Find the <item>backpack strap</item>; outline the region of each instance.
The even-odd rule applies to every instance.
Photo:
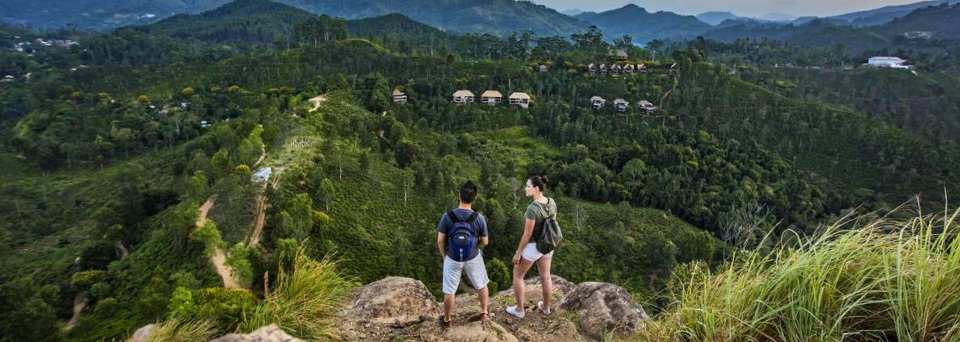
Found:
[[[451,221],[455,224],[456,223],[461,222],[461,219],[455,214],[453,210],[451,210],[446,213],[446,214]]]
[[[479,215],[479,212],[473,210],[466,220],[461,220],[457,214],[453,210],[449,210],[446,214],[451,221],[452,225],[451,226],[457,223],[464,222],[468,223],[473,224]],[[479,228],[475,226],[474,226],[474,228]],[[480,232],[475,232],[478,234]],[[473,229],[476,231],[477,229]]]
[[[477,218],[479,214],[477,211],[473,211],[465,221],[472,224]]]

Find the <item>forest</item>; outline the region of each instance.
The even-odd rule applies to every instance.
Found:
[[[72,39],[79,43],[69,47],[39,47],[30,53],[0,49],[0,73],[14,79],[0,84],[0,162],[8,177],[0,187],[0,272],[0,307],[13,308],[0,313],[0,341],[88,341],[125,338],[139,326],[167,318],[198,317],[212,320],[220,333],[249,328],[249,315],[285,285],[275,275],[291,268],[302,254],[314,261],[334,257],[347,287],[396,275],[417,278],[439,295],[441,275],[434,230],[441,214],[454,205],[457,185],[469,179],[481,185],[477,208],[488,218],[492,243],[485,252],[494,292],[509,287],[511,252],[522,231],[523,183],[528,175],[547,174],[553,180],[547,195],[557,199],[567,244],[554,266],[555,273],[574,281],[606,281],[622,285],[655,314],[672,302],[666,290],[675,272],[694,262],[718,268],[739,250],[773,251],[847,214],[886,211],[918,197],[932,208],[943,207],[956,188],[958,155],[955,120],[931,108],[909,107],[927,120],[910,121],[883,102],[860,102],[857,98],[882,99],[884,89],[827,92],[823,77],[772,69],[767,61],[745,58],[730,66],[738,47],[699,38],[682,45],[657,43],[642,48],[621,40],[611,45],[598,27],[569,36],[541,36],[533,32],[450,35],[397,15],[352,21],[328,16],[304,18],[281,6],[248,1],[244,5],[101,34],[70,31],[33,32],[0,25],[0,40]],[[534,100],[530,108],[480,104],[454,105],[450,95],[457,90],[527,92]],[[241,291],[225,289],[207,258],[214,249],[224,250]],[[625,75],[590,75],[586,66],[592,63],[645,64],[648,72]],[[588,100],[594,95],[631,102],[625,113],[608,106],[595,111]],[[928,89],[917,98],[944,97],[932,106],[955,103],[947,90]],[[269,166],[278,177],[265,185],[251,181],[252,173]],[[258,245],[250,243],[263,196],[265,221]],[[956,81],[920,68],[922,76],[951,90]],[[839,82],[858,84],[885,76],[859,71]],[[200,207],[215,199],[204,226],[195,224]],[[615,62],[607,54],[615,47],[628,49],[628,60]],[[75,304],[83,302],[87,307],[68,329]],[[660,108],[649,114],[635,105],[646,99]],[[407,103],[395,103],[390,96],[395,89],[408,95]],[[258,20],[238,19],[255,12]],[[785,80],[802,86],[777,86]]]

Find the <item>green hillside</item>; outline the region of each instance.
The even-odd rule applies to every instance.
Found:
[[[286,41],[293,38],[296,25],[306,22],[316,16],[310,13],[282,4],[265,0],[237,0],[214,10],[195,15],[181,14],[170,17],[153,24],[134,28],[148,34],[169,36],[179,38],[193,38],[205,41],[218,43],[239,41],[250,43],[271,43],[275,41]]]
[[[327,17],[311,19],[295,33],[297,44],[267,44],[250,49],[128,29],[82,37],[79,48],[38,50],[32,58],[6,50],[0,59],[31,79],[0,83],[0,103],[19,104],[0,117],[0,165],[10,171],[0,193],[0,245],[7,252],[0,262],[0,308],[0,339],[90,341],[127,338],[134,329],[152,322],[183,318],[208,320],[216,333],[251,330],[251,325],[282,320],[271,315],[289,307],[275,305],[289,284],[280,274],[297,274],[307,259],[333,258],[340,273],[315,284],[340,288],[329,302],[341,297],[354,284],[394,276],[414,277],[438,293],[441,275],[435,230],[440,215],[455,204],[456,187],[469,178],[481,185],[477,207],[489,220],[492,244],[484,251],[494,291],[508,287],[510,259],[522,230],[522,185],[528,175],[547,174],[552,179],[548,195],[558,200],[565,239],[552,271],[572,281],[608,281],[624,286],[654,314],[670,307],[674,299],[667,292],[675,273],[699,265],[717,269],[739,250],[771,251],[795,246],[794,234],[814,237],[820,226],[852,210],[869,211],[893,207],[919,193],[932,210],[942,210],[944,188],[955,192],[956,145],[940,145],[856,112],[783,96],[728,74],[723,67],[705,62],[697,46],[646,63],[649,72],[632,75],[589,75],[585,66],[606,57],[606,43],[581,35],[575,46],[562,42],[535,48],[531,35],[447,37],[456,49],[426,54],[422,40],[406,51],[391,30],[420,27],[421,38],[438,33],[395,15],[358,24],[359,39],[345,34],[349,23]],[[450,95],[459,90],[525,92],[534,99],[530,107],[451,103]],[[591,96],[630,101],[629,109],[591,108]],[[271,183],[254,183],[250,177],[262,167],[272,167]],[[60,332],[72,316],[73,305],[87,303],[70,331]],[[650,114],[636,106],[644,99],[660,107]],[[393,103],[393,90],[406,92],[408,103]],[[294,315],[314,309],[300,306],[286,313]],[[303,333],[297,336],[317,339],[320,333]],[[190,20],[230,20],[197,16]],[[218,274],[214,265],[230,268]]]

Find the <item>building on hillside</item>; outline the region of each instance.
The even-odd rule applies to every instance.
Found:
[[[486,90],[481,96],[481,102],[491,105],[494,105],[502,103],[502,95],[499,91],[493,90]]]
[[[637,71],[641,73],[645,73],[648,72],[648,68],[645,64],[641,63],[637,65]]]
[[[658,108],[651,103],[651,102],[644,100],[643,100],[638,103],[639,108],[643,110],[648,113],[651,113],[653,112]]]
[[[453,102],[456,104],[463,104],[470,103],[474,102],[475,98],[474,94],[468,90],[457,90],[453,95]]]
[[[610,66],[610,70],[611,74],[615,75],[619,75],[621,73],[622,69],[622,68],[620,65],[614,64]]]
[[[519,106],[523,108],[528,108],[531,98],[527,93],[519,92],[513,92],[509,97],[509,104]]]
[[[594,96],[590,98],[591,106],[592,104],[593,109],[601,109],[607,101],[601,97],[597,96]]]
[[[625,112],[629,106],[629,102],[621,98],[618,98],[614,100],[614,106],[618,112]]]
[[[626,49],[611,49],[608,54],[608,57],[612,59],[620,61],[624,61],[628,59],[628,54]]]
[[[547,72],[548,71],[548,67],[546,65],[542,64],[537,67],[538,72],[543,73]]]
[[[407,101],[407,95],[403,92],[396,89],[395,89],[392,94],[393,102],[396,103],[406,103]]]
[[[905,69],[909,69],[910,67],[904,64],[908,61],[898,57],[882,56],[877,56],[873,57],[870,57],[866,65],[879,68],[888,68]]]
[[[15,77],[11,75],[6,75],[0,82],[13,82],[15,79]]]
[[[635,68],[633,64],[628,64],[623,67],[623,72],[626,74],[633,74],[635,70]]]
[[[603,74],[607,74],[608,70],[608,68],[606,64],[600,64],[599,69],[600,73]]]
[[[252,179],[253,181],[258,182],[264,182],[268,181],[271,175],[272,171],[273,170],[269,167],[259,169],[256,173],[253,174]]]
[[[588,66],[588,71],[590,75],[592,75],[596,74],[597,70],[597,66],[593,63],[590,63]]]

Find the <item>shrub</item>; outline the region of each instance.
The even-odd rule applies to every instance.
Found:
[[[291,335],[308,340],[329,340],[338,338],[334,320],[338,315],[344,300],[356,285],[353,281],[346,278],[339,271],[336,263],[327,257],[319,261],[311,260],[301,247],[294,258],[293,270],[286,272],[281,266],[276,288],[265,295],[264,302],[255,309],[246,319],[241,327],[242,331],[251,331],[263,326],[275,323]]]
[[[142,341],[147,342],[178,342],[207,341],[215,337],[216,331],[212,322],[204,320],[194,320],[190,321],[177,319],[171,319],[158,324],[155,330]]]

